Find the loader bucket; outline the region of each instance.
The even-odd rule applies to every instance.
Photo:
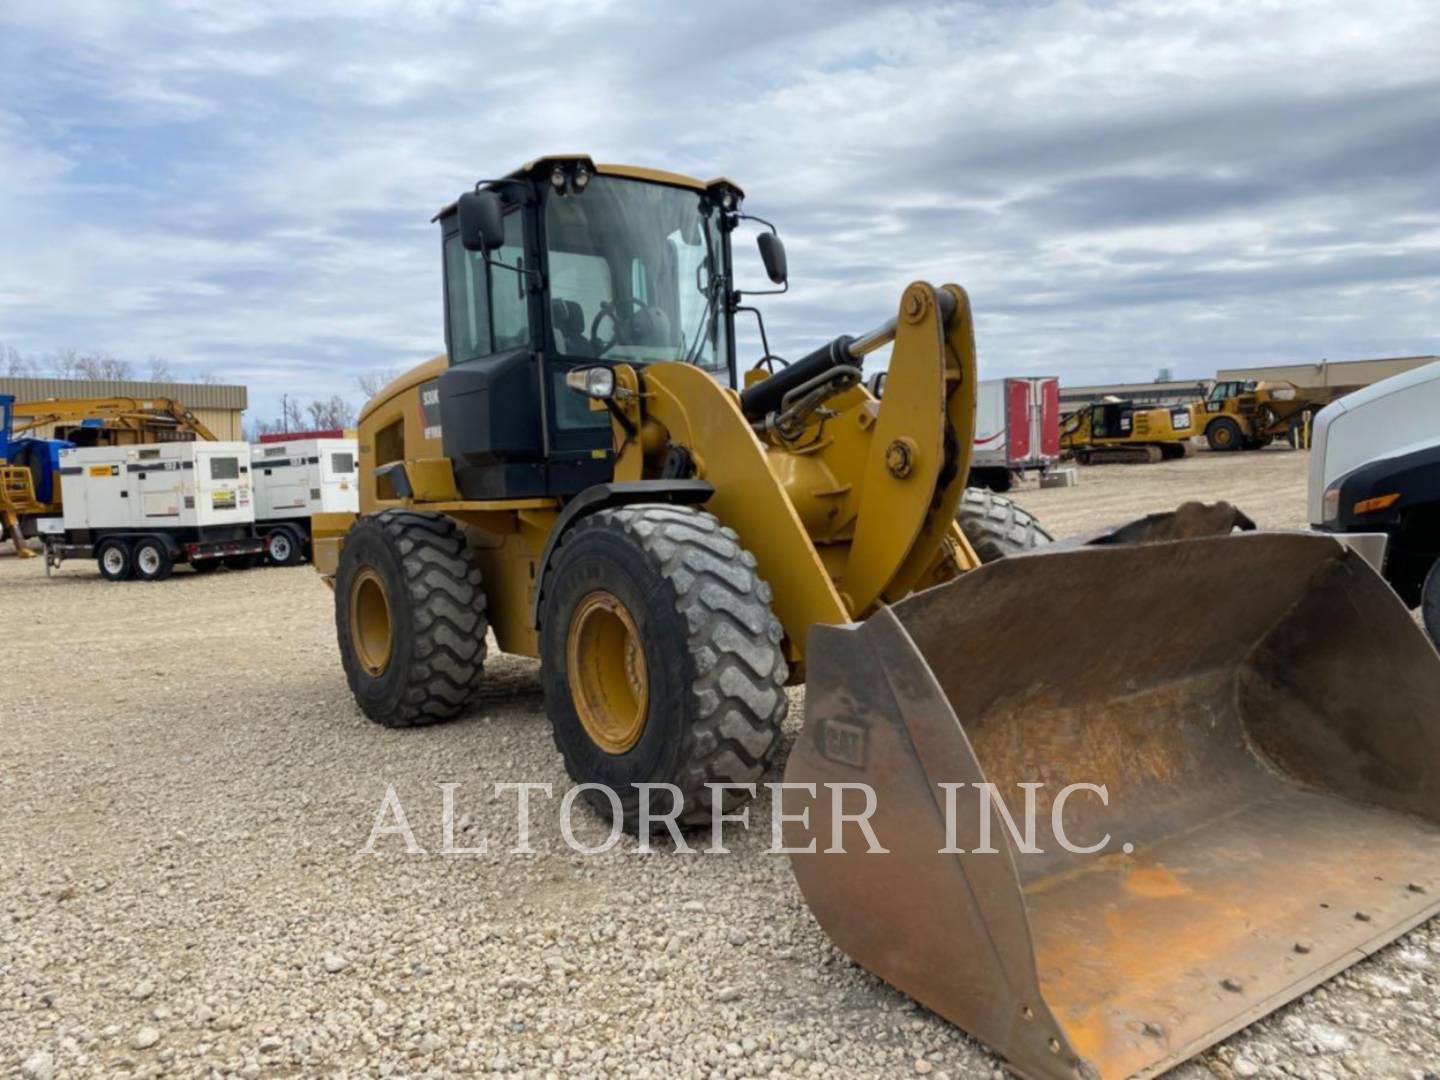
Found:
[[[1359,556],[1321,534],[1254,534],[1075,549],[1002,560],[898,603],[857,625],[815,628],[808,646],[807,723],[788,761],[786,782],[820,784],[806,825],[786,825],[787,847],[818,841],[815,853],[791,855],[795,874],[822,928],[854,961],[994,1048],[1024,1077],[1153,1077],[1289,1001],[1428,918],[1440,907],[1440,657],[1387,586]],[[1026,851],[996,810],[983,815],[977,783],[993,783],[1023,837],[1027,783],[1033,784],[1038,828]],[[846,812],[860,813],[864,794],[834,785],[868,783],[876,795],[871,825],[884,854],[871,852],[859,828],[834,813],[837,790]],[[978,850],[982,816],[993,822],[992,854]],[[786,795],[785,814],[798,814],[805,793]],[[947,837],[948,783],[954,793],[953,833]]]

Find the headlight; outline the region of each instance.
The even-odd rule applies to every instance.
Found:
[[[615,377],[613,369],[606,367],[593,367],[582,369],[574,369],[566,373],[565,380],[567,387],[597,399],[608,399],[613,397],[615,392]]]
[[[1322,518],[1322,524],[1334,524],[1339,519],[1340,497],[1341,493],[1340,487],[1337,483],[1326,490],[1323,497]]]

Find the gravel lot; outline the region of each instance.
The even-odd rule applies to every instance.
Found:
[[[608,854],[584,859],[564,847],[556,809],[567,782],[543,717],[536,663],[492,656],[490,689],[466,719],[427,731],[389,732],[367,722],[352,704],[335,651],[330,593],[309,568],[177,576],[162,585],[111,586],[80,562],[47,581],[39,560],[22,561],[0,556],[0,599],[9,650],[0,699],[0,1072],[23,1076],[314,1075],[414,1076],[507,1071],[539,1076],[999,1075],[997,1062],[980,1047],[857,968],[830,946],[805,908],[784,857],[766,855],[768,828],[733,834],[731,856],[636,855],[628,839]],[[1423,1077],[1440,1067],[1440,932],[1429,925],[1178,1071],[1176,1076]],[[1071,534],[1193,498],[1230,498],[1266,525],[1303,526],[1305,455],[1277,449],[1245,456],[1200,455],[1180,463],[1084,469],[1080,488],[1018,494],[1057,534]],[[361,854],[388,786],[395,787],[418,842],[433,853],[441,847],[441,783],[455,782],[456,844],[490,843],[489,855],[409,855],[396,835]],[[498,780],[552,783],[557,797],[536,803],[529,856],[515,856],[514,796],[493,796]],[[577,811],[578,838],[596,844],[607,830]],[[752,812],[768,825],[767,800]]]

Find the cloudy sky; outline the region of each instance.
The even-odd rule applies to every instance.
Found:
[[[438,240],[430,215],[472,182],[547,152],[571,152],[738,180],[750,211],[777,221],[789,247],[793,290],[766,304],[773,345],[791,354],[886,318],[909,279],[963,282],[975,300],[983,374],[1058,372],[1070,381],[1150,380],[1162,366],[1200,377],[1232,364],[1440,352],[1440,6],[1432,2],[857,3],[570,0],[422,3],[203,0],[177,4],[12,0],[0,6],[0,342],[34,356],[72,346],[249,383],[257,412],[273,411],[281,393],[358,395],[355,373],[410,365],[442,348]]]

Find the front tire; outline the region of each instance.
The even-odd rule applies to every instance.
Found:
[[[97,564],[102,578],[111,581],[122,581],[130,579],[133,572],[133,558],[129,546],[122,540],[106,540],[101,543],[96,553]]]
[[[979,488],[966,488],[955,518],[983,565],[1005,557],[1030,551],[1053,542],[1051,534],[1039,524],[1038,519],[1009,498]]]
[[[414,727],[453,719],[470,703],[482,683],[487,627],[481,577],[464,534],[454,519],[441,515],[394,509],[361,517],[345,536],[335,580],[337,638],[347,681],[360,708],[373,722],[392,728]]]
[[[1244,442],[1243,431],[1237,422],[1227,417],[1222,417],[1214,421],[1207,427],[1206,434],[1207,443],[1212,451],[1226,452],[1240,450]]]
[[[754,558],[714,516],[685,506],[645,505],[601,510],[580,521],[563,537],[545,581],[541,633],[545,701],[557,747],[576,782],[605,784],[619,796],[624,828],[633,833],[639,829],[639,783],[673,783],[682,794],[681,825],[700,825],[710,821],[714,783],[756,783],[766,773],[781,746],[780,727],[789,705],[784,689],[788,671],[781,647],[783,632],[770,607],[771,589],[758,575]],[[726,791],[721,806],[730,811],[750,799],[744,791]],[[671,808],[664,794],[652,794],[651,814],[666,814]],[[591,791],[593,805],[607,816],[614,809],[608,798]]]

